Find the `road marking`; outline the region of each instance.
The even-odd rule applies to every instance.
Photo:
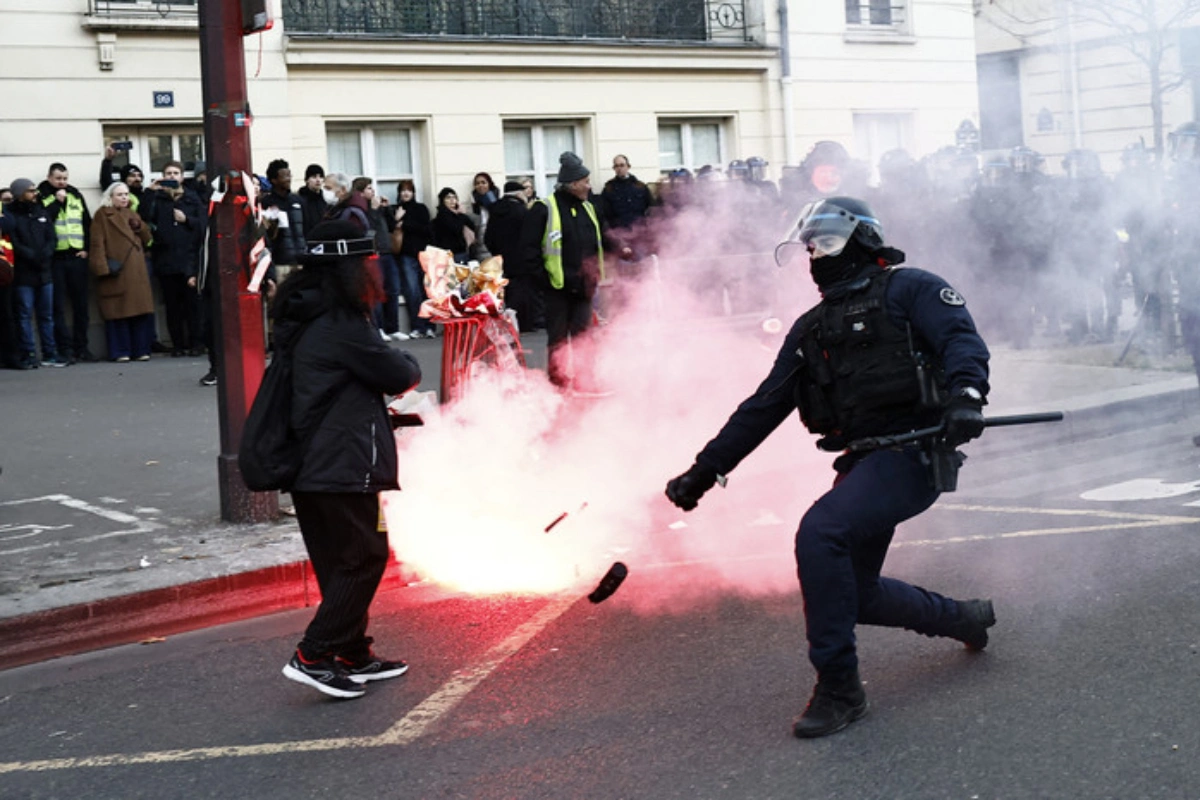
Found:
[[[72,509],[89,513],[122,525],[132,525],[132,528],[107,532],[72,540],[73,543],[87,543],[120,536],[143,534],[161,529],[163,525],[157,522],[146,520],[124,512],[95,505],[62,493],[43,496],[0,502],[0,507],[25,505],[42,502],[55,503]],[[14,555],[60,545],[59,541],[51,541],[0,551],[0,556]],[[38,526],[45,530],[61,530],[75,526],[69,524],[61,526]]]
[[[375,736],[349,737],[231,746],[223,746],[31,761],[0,763],[0,774],[49,771],[88,768],[202,761],[218,759],[407,745],[417,740],[433,725],[445,716],[476,687],[539,633],[556,620],[579,600],[576,596],[551,598],[549,603],[490,650],[477,662],[457,671],[444,685],[423,701],[385,732]]]

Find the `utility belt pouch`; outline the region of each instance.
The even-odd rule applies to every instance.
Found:
[[[956,492],[958,472],[966,458],[965,454],[936,440],[924,450],[923,456],[929,468],[929,475],[932,488],[940,493]]]

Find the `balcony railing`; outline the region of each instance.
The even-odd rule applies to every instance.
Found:
[[[89,0],[89,15],[94,18],[144,19],[149,21],[174,19],[195,21],[198,16],[198,0]]]
[[[571,39],[672,42],[749,41],[743,0],[724,2],[713,0],[506,0],[283,0],[284,29],[290,33],[408,37],[453,37],[462,36],[531,39]]]

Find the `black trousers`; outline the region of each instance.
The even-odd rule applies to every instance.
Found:
[[[57,352],[63,358],[80,357],[88,350],[89,304],[89,288],[90,274],[87,259],[78,257],[75,250],[55,253],[52,266],[54,289],[54,328]],[[71,325],[67,325],[67,306],[69,302],[71,309]]]
[[[378,530],[379,498],[373,493],[292,492],[292,496],[300,529],[323,598],[298,647],[306,659],[318,659],[334,655],[361,658],[368,653],[371,641],[366,635],[369,608],[384,574],[389,555],[387,534]]]
[[[562,290],[548,289],[544,295],[544,307],[547,336],[548,360],[548,374],[552,383],[561,387],[568,386],[574,380],[589,374],[588,364],[573,363],[571,348],[571,338],[583,335],[588,329],[593,316],[592,298],[582,293],[578,294]]]

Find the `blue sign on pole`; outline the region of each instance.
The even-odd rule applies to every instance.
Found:
[[[157,90],[153,92],[153,104],[154,108],[174,108],[174,91],[159,91]]]

